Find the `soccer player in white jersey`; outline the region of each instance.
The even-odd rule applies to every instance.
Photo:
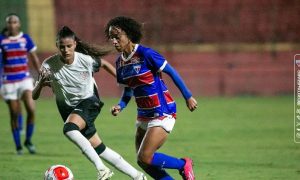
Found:
[[[6,28],[0,36],[0,47],[2,50],[3,57],[2,66],[2,80],[1,95],[6,102],[9,108],[13,138],[16,146],[17,154],[23,154],[20,134],[19,130],[22,122],[18,123],[18,117],[21,117],[21,99],[24,103],[27,114],[26,137],[24,144],[32,155],[36,152],[31,140],[34,131],[35,109],[34,101],[32,99],[33,80],[32,79],[29,71],[28,60],[28,54],[33,63],[35,70],[39,72],[40,64],[36,51],[37,47],[32,40],[29,35],[20,31],[21,25],[20,18],[15,14],[9,14],[6,18]]]
[[[78,146],[87,157],[95,166],[98,172],[98,179],[109,179],[114,173],[104,165],[99,157],[102,158],[119,170],[132,178],[136,180],[143,180],[147,177],[142,173],[137,170],[127,162],[117,153],[104,145],[96,131],[94,122],[100,111],[103,105],[96,91],[93,75],[97,68],[102,67],[114,76],[116,75],[115,68],[108,62],[99,58],[109,53],[108,52],[84,42],[80,40],[70,28],[65,26],[58,32],[56,43],[59,53],[50,57],[43,62],[41,69],[40,77],[35,86],[33,92],[33,99],[38,99],[41,91],[44,86],[50,86],[55,94],[57,106],[64,122],[63,132],[68,139]]]

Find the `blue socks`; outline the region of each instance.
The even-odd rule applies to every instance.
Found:
[[[174,180],[165,170],[155,166],[142,164],[143,163],[138,162],[138,163],[142,169],[154,179],[157,180]]]
[[[169,176],[166,176],[160,179],[161,180],[174,180],[171,176],[167,175]]]
[[[27,124],[26,133],[26,141],[30,141],[34,130],[34,124],[29,123]]]
[[[164,169],[164,168],[169,169],[177,169],[179,170],[183,168],[185,164],[185,162],[184,160],[173,157],[160,153],[156,153],[158,152],[154,153],[153,158],[151,162],[151,165],[145,168],[143,168],[152,178],[160,180],[174,180]]]
[[[13,138],[17,149],[23,148],[22,147],[21,145],[20,132],[18,128],[16,128],[12,130]]]
[[[19,114],[18,117],[17,122],[18,120],[18,124],[17,128],[13,129],[12,131],[13,137],[16,147],[17,151],[18,150],[22,149],[21,138],[21,132],[23,128],[23,119],[22,114]],[[34,124],[30,123],[26,125],[26,136],[25,143],[31,143],[31,138],[33,134],[34,130]]]
[[[162,168],[173,169],[177,169],[179,170],[183,168],[185,164],[185,161],[181,159],[180,159],[170,156],[160,153],[154,153],[153,158],[151,164],[153,166],[159,167]]]

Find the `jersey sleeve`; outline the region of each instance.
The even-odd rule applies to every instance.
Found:
[[[26,35],[23,36],[25,37],[27,42],[26,45],[27,52],[32,52],[36,50],[37,48],[30,36],[26,34]]]
[[[50,65],[48,63],[48,59],[47,59],[41,64],[40,71],[42,71],[44,69],[50,69]]]
[[[164,69],[167,64],[167,60],[161,55],[157,52],[151,49],[148,49],[145,54],[147,61],[152,70],[156,72],[161,71]]]
[[[93,68],[93,72],[98,72],[100,70],[101,64],[102,62],[100,58],[98,59],[93,58],[93,63],[92,64]]]

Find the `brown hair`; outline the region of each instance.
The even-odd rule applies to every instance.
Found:
[[[62,38],[70,37],[74,39],[77,43],[77,45],[75,51],[78,52],[88,55],[92,56],[94,58],[100,58],[106,55],[111,51],[109,50],[94,44],[90,44],[83,41],[79,38],[76,35],[69,27],[65,26],[63,26],[59,31],[57,34],[56,42],[57,42]]]

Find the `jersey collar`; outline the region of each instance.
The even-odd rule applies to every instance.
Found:
[[[137,50],[139,45],[140,44],[136,44],[133,51],[131,53],[126,59],[123,54],[122,52],[121,56],[122,60],[126,62],[126,61],[130,60]]]
[[[14,36],[9,36],[10,41],[11,40],[15,40],[22,37],[23,36],[23,32],[20,32],[18,35]]]

